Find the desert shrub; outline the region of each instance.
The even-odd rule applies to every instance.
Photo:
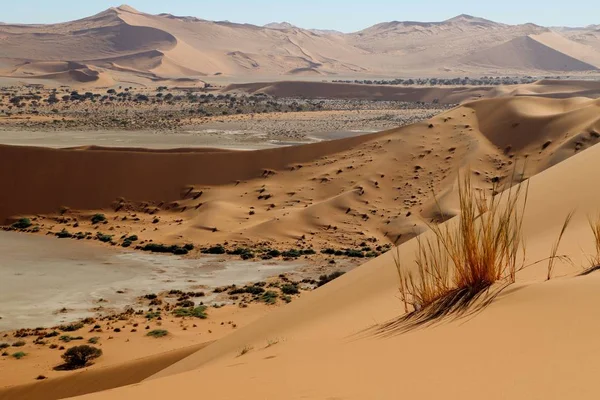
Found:
[[[161,316],[161,313],[157,311],[152,311],[154,312],[149,312],[144,316],[148,319],[152,319],[157,318]]]
[[[12,354],[12,357],[18,360],[19,360],[27,355],[27,353],[21,351]]]
[[[315,250],[311,248],[312,249],[306,249],[302,250],[302,253],[305,255],[311,255],[316,254],[316,251]]]
[[[322,275],[319,277],[319,281],[317,283],[318,287],[322,286],[335,279],[343,275],[346,272],[340,271],[335,271],[330,274],[326,274]]]
[[[26,342],[22,340],[18,341],[12,344],[13,347],[22,347],[26,345]]]
[[[365,255],[364,254],[362,250],[352,249],[347,249],[344,253],[347,257],[364,258]]]
[[[183,246],[183,247],[185,250],[190,251],[194,249],[195,248],[193,244],[189,243],[188,243]]]
[[[124,240],[127,240],[131,242],[137,241],[138,240],[138,236],[136,235],[131,235],[125,238],[127,239]]]
[[[65,228],[63,228],[63,229],[55,234],[56,237],[59,238],[71,238],[74,236]]]
[[[11,346],[7,343],[0,343],[0,350],[6,349],[7,348]]]
[[[102,354],[102,350],[92,346],[88,345],[81,345],[70,348],[61,356],[65,362],[65,369],[75,369],[84,367],[90,363],[93,360],[101,356]]]
[[[177,255],[185,255],[189,251],[182,247],[175,245],[168,246],[163,244],[152,243],[148,243],[141,248],[141,250],[146,251],[161,253],[171,253]]]
[[[76,323],[69,324],[67,325],[63,325],[59,327],[59,331],[60,330],[64,332],[71,332],[76,331],[84,327],[84,325],[82,322],[78,322]]]
[[[67,343],[71,341],[77,340],[81,340],[84,338],[81,336],[77,336],[63,335],[59,337],[59,340],[64,342]]]
[[[249,285],[239,288],[234,288],[227,293],[230,295],[242,294],[246,293],[254,295],[258,295],[264,293],[265,291],[262,287],[256,284],[254,285]]]
[[[278,257],[282,254],[281,253],[279,250],[275,249],[272,249],[268,251],[267,254],[268,255],[272,257]]]
[[[156,338],[160,338],[168,335],[168,330],[156,329],[151,331],[150,331],[145,335],[147,336]]]
[[[323,254],[334,255],[335,253],[335,249],[331,248],[324,248],[326,249],[322,249],[321,252]]]
[[[277,298],[279,297],[277,293],[269,290],[262,294],[260,298],[260,300],[267,304],[271,305],[276,303]]]
[[[173,310],[173,314],[177,317],[193,317],[202,319],[206,319],[208,317],[206,313],[207,306],[202,305],[192,308],[193,307],[185,308],[178,308]]]
[[[44,338],[49,338],[54,337],[59,335],[59,332],[55,331],[51,331],[53,332],[49,332],[44,335]]]
[[[19,229],[25,229],[29,228],[32,224],[31,220],[28,218],[21,218],[10,226],[14,227],[12,228]]]
[[[208,248],[202,249],[202,251],[201,252],[205,254],[224,254],[226,253],[226,249],[221,245],[217,245]]]
[[[297,286],[293,284],[283,284],[280,289],[282,292],[283,293],[287,295],[299,294],[300,292]]]
[[[88,339],[88,343],[93,344],[97,344],[99,342],[100,338],[101,337],[92,337]]]
[[[95,213],[91,218],[92,225],[93,224],[95,224],[106,221],[106,219],[105,215],[100,213]]]
[[[291,249],[281,253],[282,256],[288,258],[295,258],[299,257],[303,254],[302,251],[302,250],[295,249]]]
[[[105,243],[110,242],[112,241],[113,235],[104,234],[100,232],[99,231],[96,235],[96,236],[98,240]]]

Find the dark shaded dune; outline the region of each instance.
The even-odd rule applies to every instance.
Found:
[[[87,150],[77,149],[55,149],[28,147],[0,146],[0,221],[6,221],[9,217],[23,214],[52,213],[64,206],[80,209],[97,209],[107,207],[119,196],[130,200],[161,201],[179,199],[181,188],[191,184],[220,185],[260,177],[265,169],[281,170],[292,164],[307,162],[328,154],[340,152],[372,139],[376,134],[367,135],[306,145],[254,151],[191,151],[187,149],[183,152],[146,150],[100,149]]]
[[[120,365],[88,370],[53,379],[8,388],[0,390],[0,400],[54,400],[68,398],[138,383],[150,376],[192,354],[206,346],[209,342],[183,348],[128,362]]]
[[[329,98],[352,99],[384,100],[433,102],[435,100],[445,104],[453,104],[476,99],[486,95],[493,88],[487,87],[454,87],[450,88],[434,87],[422,87],[388,86],[336,83],[284,81],[272,83],[267,82],[261,83],[233,84],[226,87],[223,91],[239,91],[252,94],[263,93],[279,97]]]

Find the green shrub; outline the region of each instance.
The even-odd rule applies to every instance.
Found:
[[[76,322],[78,323],[74,323],[67,325],[63,325],[59,327],[59,331],[60,330],[64,332],[71,332],[76,331],[84,327],[84,324],[81,322]]]
[[[101,337],[92,337],[88,339],[88,343],[93,344],[97,344],[99,342],[100,338]]]
[[[152,319],[157,318],[161,316],[161,313],[157,311],[152,311],[154,312],[148,312],[145,317],[148,319]]]
[[[22,218],[12,224],[12,227],[16,229],[25,229],[29,228],[32,224],[31,220],[28,218]]]
[[[261,296],[260,300],[266,303],[267,304],[271,304],[269,305],[275,304],[278,297],[278,295],[276,292],[272,291],[267,291]]]
[[[300,292],[296,285],[292,284],[283,284],[280,289],[284,294],[289,295],[299,294]]]
[[[318,287],[322,286],[331,281],[343,275],[346,272],[340,271],[336,271],[328,275],[327,274],[319,276],[319,282],[317,283]]]
[[[64,342],[67,343],[71,341],[77,340],[81,340],[84,338],[81,336],[77,336],[63,335],[59,337],[59,340]]]
[[[156,329],[149,332],[148,332],[146,336],[157,338],[163,337],[168,335],[168,330]]]
[[[106,218],[104,214],[99,213],[92,215],[91,220],[92,224],[95,224],[106,221]]]
[[[163,244],[152,243],[148,243],[141,248],[141,250],[146,251],[161,253],[171,253],[177,255],[185,255],[189,251],[182,247],[175,245],[168,246]]]
[[[282,256],[288,258],[296,258],[301,256],[303,251],[295,249],[291,249],[281,253]]]
[[[206,319],[208,317],[206,313],[207,306],[202,305],[192,308],[193,307],[187,308],[179,308],[174,310],[173,313],[176,317],[193,317],[202,319]]]
[[[100,241],[105,243],[110,242],[112,241],[113,235],[109,235],[98,232],[96,235],[97,239]]]
[[[74,236],[65,228],[64,228],[59,232],[54,235],[59,238],[71,238]]]
[[[21,351],[12,354],[12,357],[19,360],[27,355],[27,353]]]
[[[70,348],[61,356],[65,362],[64,368],[69,369],[76,369],[84,367],[89,364],[92,360],[97,358],[102,355],[102,350],[92,346],[86,345],[81,345]]]
[[[221,245],[218,245],[203,249],[200,251],[205,254],[224,254],[226,253],[226,249]]]

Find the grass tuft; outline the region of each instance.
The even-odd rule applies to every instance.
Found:
[[[517,270],[522,266],[525,256],[525,247],[521,231],[524,211],[527,203],[528,184],[519,184],[488,199],[484,192],[474,190],[467,173],[458,183],[460,214],[458,220],[439,225],[429,224],[434,235],[430,238],[417,237],[418,248],[416,256],[417,274],[403,270],[399,256],[394,257],[400,281],[400,296],[406,311],[405,315],[380,327],[382,333],[391,330],[410,328],[431,322],[452,314],[461,314],[485,295],[490,294],[490,288],[498,283],[498,291],[514,282]]]

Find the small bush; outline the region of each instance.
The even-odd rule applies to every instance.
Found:
[[[22,347],[26,345],[26,342],[21,340],[19,341],[18,341],[12,344],[13,347]]]
[[[292,284],[286,284],[282,285],[280,289],[281,289],[282,293],[289,295],[299,294],[300,292],[296,285]]]
[[[277,293],[273,291],[266,291],[260,298],[264,303],[269,304],[271,305],[276,303],[277,298],[279,297]]]
[[[12,224],[12,227],[16,229],[25,229],[29,228],[32,224],[31,220],[28,218],[21,218],[16,222]]]
[[[27,355],[27,353],[21,351],[12,354],[12,357],[18,360],[19,360]]]
[[[0,350],[2,350],[9,347],[11,346],[7,343],[0,343]]]
[[[54,235],[58,238],[71,238],[74,236],[65,228],[64,228],[59,232]]]
[[[71,341],[77,340],[81,340],[84,338],[80,336],[77,336],[63,335],[59,337],[59,340],[64,342],[67,343]]]
[[[109,235],[98,232],[96,235],[97,239],[100,241],[105,243],[110,242],[112,241],[113,235]]]
[[[224,254],[226,253],[226,249],[221,245],[217,245],[208,248],[202,249],[202,251],[201,252],[205,254]]]
[[[78,323],[74,323],[67,325],[60,326],[59,329],[60,330],[64,332],[71,332],[76,331],[84,327],[84,324],[80,322],[76,322]],[[57,335],[52,335],[55,336]]]
[[[295,258],[299,257],[303,254],[302,250],[292,249],[291,249],[281,253],[282,256],[288,258]]]
[[[317,282],[318,287],[322,286],[335,279],[343,275],[346,272],[340,271],[336,271],[328,275],[327,274],[323,275],[322,274],[319,278],[318,284]]]
[[[194,308],[179,308],[174,310],[173,313],[176,317],[193,317],[202,319],[206,319],[208,317],[206,313],[207,306],[200,305]]]
[[[102,350],[92,346],[86,345],[81,345],[70,348],[61,356],[65,362],[64,368],[69,369],[75,369],[82,368],[89,364],[93,360],[101,356],[102,354]]]
[[[92,337],[88,339],[88,343],[93,344],[97,344],[99,342],[100,338],[101,337]]]
[[[157,329],[149,332],[148,332],[146,336],[148,336],[156,338],[160,338],[168,335],[168,331],[167,330]]]
[[[91,220],[92,224],[95,224],[106,221],[106,218],[104,214],[99,213],[92,215]]]

